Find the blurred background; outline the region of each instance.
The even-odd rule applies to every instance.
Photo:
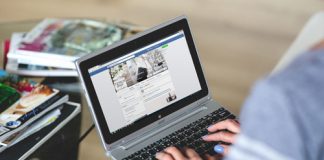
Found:
[[[26,0],[22,1],[16,0],[0,0],[0,24],[4,26],[8,23],[17,23],[34,20],[40,20],[47,17],[58,18],[80,17],[81,18],[102,18],[113,21],[120,20],[129,22],[146,27],[150,27],[180,15],[187,15],[188,17],[197,47],[211,91],[215,99],[236,114],[239,114],[240,108],[244,102],[244,99],[248,96],[250,88],[256,81],[269,73],[297,35],[311,15],[319,11],[324,9],[324,0],[318,0],[201,0],[163,0],[159,1],[149,0]],[[80,155],[79,159],[83,160],[94,159],[106,159],[95,130],[94,129],[82,143],[80,147]]]

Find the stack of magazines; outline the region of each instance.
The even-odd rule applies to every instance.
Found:
[[[121,23],[107,23],[95,20],[81,19],[44,19],[31,30],[25,33],[19,32],[12,34],[11,39],[6,42],[5,47],[8,52],[5,57],[6,61],[6,71],[12,73],[30,76],[77,76],[77,72],[75,70],[74,60],[84,55],[92,53],[97,50],[119,41],[131,33],[137,32],[129,25],[125,25]]]
[[[67,102],[69,98],[67,94],[63,93],[58,90],[42,84],[37,83],[33,81],[14,75],[8,74],[0,69],[0,152],[13,145],[55,121],[60,115],[60,107],[62,104]]]

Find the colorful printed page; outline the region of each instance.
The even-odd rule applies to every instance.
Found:
[[[43,53],[55,55],[60,55],[74,57],[79,57],[105,47],[123,38],[123,31],[117,26],[92,20],[64,19],[45,19],[30,31],[26,35],[22,40],[18,51],[30,51],[34,52],[34,56],[43,56],[41,55],[37,55],[37,53]]]
[[[16,128],[22,124],[23,122],[24,124],[24,119],[29,119],[25,116],[33,116],[34,113],[30,111],[32,111],[36,108],[59,92],[60,91],[52,89],[45,85],[38,85],[29,93],[25,93],[17,102],[12,105],[7,109],[1,113],[0,114],[0,125],[10,128]],[[37,114],[36,110],[34,114]]]

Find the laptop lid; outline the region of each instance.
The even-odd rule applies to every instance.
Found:
[[[208,88],[202,70],[186,17],[181,16],[137,35],[129,39],[125,40],[98,52],[81,58],[76,61],[77,69],[92,108],[101,135],[106,144],[110,144],[117,141],[130,134],[135,132],[152,123],[208,95]]]

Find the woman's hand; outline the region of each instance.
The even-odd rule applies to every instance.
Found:
[[[229,145],[226,144],[232,144],[235,140],[237,134],[240,133],[240,125],[238,121],[231,119],[227,119],[223,121],[222,121],[208,127],[208,131],[212,133],[208,135],[202,137],[203,139],[204,140],[210,142],[212,141],[217,142],[222,142],[222,144],[216,145],[214,148],[215,152],[226,155],[228,153],[229,149]]]
[[[228,119],[223,121],[222,121],[208,127],[208,131],[212,133],[210,134],[202,137],[204,141],[211,142],[215,141],[217,142],[221,142],[229,144],[233,143],[235,140],[236,134],[240,133],[240,124],[236,120]],[[160,160],[201,160],[202,158],[193,149],[187,148],[186,148],[181,152],[178,148],[174,147],[169,147],[162,151],[156,154],[156,158]],[[204,159],[211,160],[217,160],[221,158],[222,156],[227,154],[229,150],[229,146],[225,144],[219,144],[221,145],[216,145],[214,149],[216,153],[221,153],[215,156],[205,155]]]
[[[183,152],[182,152],[177,148],[172,146],[167,148],[163,151],[160,152],[156,154],[156,158],[159,160],[202,160],[203,158],[200,157],[199,154],[192,149],[188,148],[184,148]],[[204,159],[210,160],[219,160],[220,157],[216,156],[214,156],[206,155]]]

